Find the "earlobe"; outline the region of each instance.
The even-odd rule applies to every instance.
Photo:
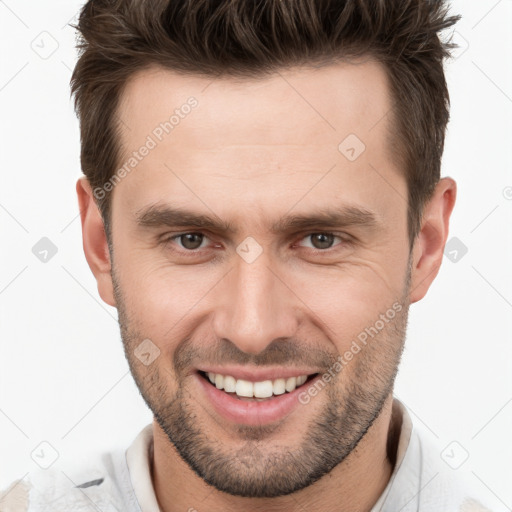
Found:
[[[456,182],[451,178],[443,178],[438,183],[431,199],[425,206],[420,229],[413,248],[413,254],[411,276],[410,299],[411,303],[417,302],[424,297],[437,274],[441,265],[449,230],[449,222],[456,198]]]
[[[94,198],[92,190],[88,180],[84,176],[77,181],[76,188],[78,199],[81,219],[83,247],[87,262],[96,279],[99,293],[103,301],[114,307],[116,306],[113,291],[113,286],[111,274],[111,264],[109,250],[102,217]]]

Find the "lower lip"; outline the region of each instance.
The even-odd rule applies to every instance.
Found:
[[[224,418],[237,424],[252,425],[260,425],[280,421],[288,415],[301,404],[298,399],[299,395],[311,384],[319,377],[317,376],[306,383],[308,386],[301,386],[293,391],[285,393],[263,401],[247,401],[241,400],[217,388],[200,375],[196,374],[199,383],[216,412]]]

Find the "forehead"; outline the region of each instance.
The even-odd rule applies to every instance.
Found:
[[[245,142],[248,134],[253,142],[266,143],[270,137],[276,142],[307,142],[310,135],[309,127],[318,127],[327,138],[331,134],[334,142],[348,130],[359,130],[361,138],[391,109],[386,72],[381,64],[371,59],[358,63],[344,63],[316,68],[299,67],[281,70],[267,76],[242,78],[228,77],[214,78],[181,74],[155,66],[136,73],[128,81],[122,94],[119,110],[125,142],[130,142],[134,137],[150,133],[158,123],[165,121],[191,97],[196,97],[200,107],[194,113],[194,130],[198,136],[196,142],[204,147],[217,146],[229,135],[232,142]],[[282,131],[277,141],[271,127],[288,128]],[[176,130],[172,137],[177,141],[183,136],[191,134]],[[212,125],[219,126],[222,130],[211,130]],[[299,120],[305,121],[306,125],[296,125]],[[230,126],[237,129],[227,131]]]
[[[367,195],[372,180],[382,191],[383,179],[399,180],[398,187],[403,189],[404,181],[392,158],[388,141],[390,130],[389,114],[391,103],[385,70],[378,62],[368,61],[361,63],[342,63],[320,68],[296,68],[283,70],[261,78],[213,78],[180,74],[154,67],[134,75],[124,88],[118,112],[121,122],[122,166],[144,145],[152,146],[145,157],[139,159],[128,177],[114,188],[114,199],[122,193],[133,209],[169,198],[177,200],[177,190],[185,203],[193,198],[225,195],[225,199],[242,196],[258,209],[261,196],[287,197],[291,201],[320,180],[324,182],[314,191],[321,194],[322,188],[335,199],[344,195],[356,201]],[[302,202],[314,201],[315,193]]]

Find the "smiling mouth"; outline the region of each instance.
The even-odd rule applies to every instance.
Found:
[[[303,386],[320,374],[316,373],[309,375],[300,375],[296,377],[280,378],[256,382],[240,379],[236,379],[229,375],[216,374],[210,372],[198,371],[199,375],[211,385],[233,397],[243,401],[264,401],[274,399],[281,395],[288,394]]]

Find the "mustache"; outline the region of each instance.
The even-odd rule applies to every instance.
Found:
[[[250,354],[240,350],[233,342],[225,338],[206,345],[194,343],[191,338],[187,338],[176,348],[173,358],[174,368],[177,373],[182,373],[205,362],[216,365],[230,364],[243,366],[247,365],[262,366],[298,366],[302,365],[328,369],[334,364],[339,354],[335,352],[330,352],[314,343],[307,343],[287,338],[278,338],[274,340],[261,352],[257,354]]]

